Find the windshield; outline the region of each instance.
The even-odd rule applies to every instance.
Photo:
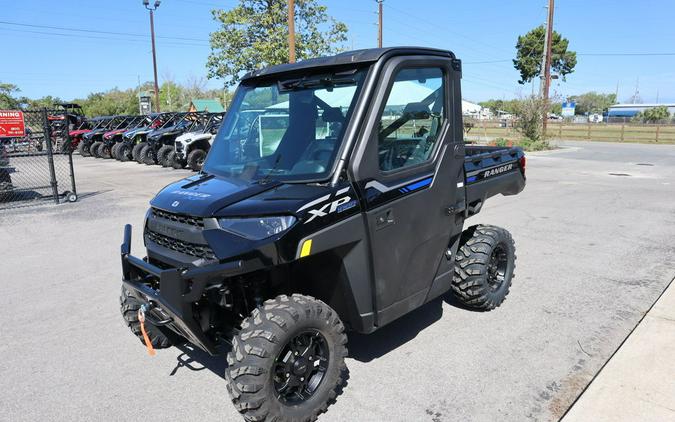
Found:
[[[324,179],[328,177],[340,146],[345,128],[353,110],[366,70],[351,69],[337,73],[308,76],[300,79],[267,81],[247,81],[240,86],[205,162],[204,172],[242,179],[249,181],[258,180],[301,181]]]

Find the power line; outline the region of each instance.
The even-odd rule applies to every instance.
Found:
[[[129,33],[121,32],[103,31],[87,29],[73,28],[53,26],[21,23],[5,21],[0,21],[0,24],[16,26],[37,28],[57,30],[61,30],[78,32],[103,34],[110,35],[118,35],[148,38],[148,35],[144,34]],[[203,42],[209,40],[202,39],[182,37],[159,36],[156,38],[187,41],[196,41]]]
[[[664,53],[577,53],[578,56],[675,56],[675,52],[671,53],[666,52]]]
[[[488,64],[512,62],[512,59],[505,59],[503,60],[497,60],[483,61],[469,62],[463,61],[463,64]]]
[[[126,42],[143,43],[147,42],[146,40],[136,39],[130,39],[113,37],[95,36],[89,35],[73,34],[52,32],[18,29],[4,28],[0,28],[0,31],[6,31],[22,33],[37,34],[53,36],[60,36],[81,39],[86,39],[105,40]],[[185,43],[165,41],[161,45],[186,46],[199,46],[208,47],[210,44]]]

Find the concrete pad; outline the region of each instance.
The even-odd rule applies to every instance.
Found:
[[[467,220],[467,225],[486,223],[508,228],[516,242],[518,261],[513,287],[505,303],[494,312],[476,313],[457,307],[450,299],[435,301],[370,335],[349,334],[348,385],[319,422],[445,422],[456,421],[489,422],[557,421],[649,309],[675,275],[675,146],[572,142],[553,152],[528,155],[528,184],[522,195],[490,198],[479,215]],[[161,187],[193,173],[187,171],[75,156],[75,170],[80,198],[76,203],[0,211],[0,421],[124,421],[150,417],[159,421],[241,421],[228,397],[223,376],[226,360],[186,348],[161,349],[152,359],[122,321],[118,300],[121,276],[119,251],[124,223],[134,224],[132,253],[144,255],[141,231],[148,202]],[[614,171],[632,175],[615,177]]]
[[[675,421],[675,317],[675,284],[674,282],[625,342],[563,419],[563,422],[590,421]]]

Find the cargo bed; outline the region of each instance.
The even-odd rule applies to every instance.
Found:
[[[507,195],[514,195],[522,191],[525,185],[525,156],[523,150],[518,147],[508,147],[465,145],[464,188],[466,192],[466,202],[467,214],[471,215],[478,212],[487,198],[500,194]]]

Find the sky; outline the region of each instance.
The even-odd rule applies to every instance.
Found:
[[[152,80],[152,63],[149,33],[149,17],[140,0],[0,0],[0,35],[3,46],[0,82],[17,84],[23,95],[34,98],[50,95],[69,100],[115,87],[123,89],[137,86],[138,81]],[[644,102],[675,102],[675,31],[672,23],[675,13],[675,0],[557,0],[555,10],[554,29],[570,40],[570,49],[579,53],[577,68],[565,81],[552,81],[553,95],[560,98],[593,90],[608,93],[618,92],[620,102],[629,99],[637,89]],[[484,0],[477,2],[454,0],[384,0],[383,46],[413,45],[451,49],[463,62],[463,97],[468,100],[509,99],[531,94],[533,86],[518,84],[519,75],[512,65],[517,38],[546,20],[546,0]],[[163,0],[155,15],[159,80],[182,82],[206,77],[206,61],[209,51],[208,34],[218,28],[210,13],[213,8],[227,9],[237,5],[237,0]],[[377,45],[377,3],[373,0],[319,0],[334,18],[345,23],[349,29],[347,49],[371,48]],[[223,84],[217,80],[208,80],[207,88],[219,88]]]

